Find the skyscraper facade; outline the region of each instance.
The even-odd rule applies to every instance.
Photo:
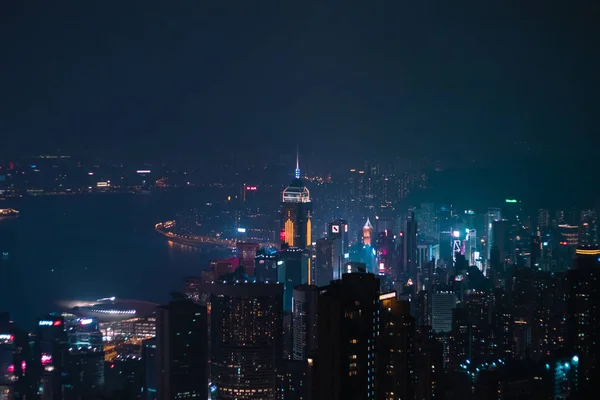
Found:
[[[283,291],[283,285],[275,283],[245,283],[241,281],[229,280],[226,282],[216,282],[211,285],[211,380],[216,400],[226,400],[273,399],[275,395],[277,366],[282,355]]]
[[[85,319],[78,318],[71,320],[66,320],[68,347],[69,347],[68,358],[68,372],[73,398],[80,399],[84,399],[92,393],[101,393],[104,389],[105,384],[104,367],[104,356],[102,334],[99,329],[97,320],[93,318]]]
[[[293,293],[292,322],[293,335],[292,342],[292,359],[297,360],[307,360],[317,347],[317,322],[319,287],[311,285],[299,285],[294,288]]]
[[[185,399],[207,399],[208,391],[208,324],[206,307],[197,304],[186,298],[175,299],[168,304],[157,308],[157,319],[156,356],[158,369],[157,374],[157,396],[158,400]]]
[[[277,270],[277,281],[284,284],[284,311],[288,312],[292,312],[292,306],[293,290],[295,286],[308,282],[310,273],[308,264],[309,258],[305,250],[294,247],[289,247],[282,250],[278,253]]]
[[[295,174],[295,178],[283,192],[280,215],[281,219],[280,232],[280,238],[282,245],[304,249],[312,244],[312,205],[310,197],[310,193],[308,189],[300,178],[300,171],[298,165]]]
[[[334,250],[334,242],[328,238],[321,238],[316,241],[316,253],[314,273],[314,284],[318,286],[325,286],[329,284],[331,280],[338,276],[340,272],[334,270],[335,251]]]
[[[590,393],[593,388],[597,387],[600,379],[600,320],[600,249],[596,247],[579,247],[576,252],[576,258],[572,269],[568,270],[566,275],[567,315],[567,348],[571,355],[578,357],[579,361],[580,389],[581,393]]]
[[[347,400],[363,400],[376,398],[376,345],[379,329],[379,279],[372,274],[364,273],[342,274],[342,280],[332,281],[330,285],[322,289],[319,297],[318,332],[319,347],[315,360],[314,391],[316,399]]]
[[[414,213],[412,213],[405,222],[403,238],[403,264],[404,272],[410,274],[416,274],[417,248],[417,221],[415,220]]]
[[[414,356],[413,341],[415,333],[415,320],[410,315],[410,306],[409,301],[396,299],[395,293],[380,295],[381,315],[381,326],[377,357],[377,373],[378,399],[414,399]]]
[[[451,332],[452,328],[452,309],[454,309],[456,305],[456,295],[452,292],[437,292],[432,295],[432,328],[435,333]]]

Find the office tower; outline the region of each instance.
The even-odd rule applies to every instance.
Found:
[[[452,292],[442,291],[444,292],[437,292],[432,295],[432,328],[435,333],[439,333],[450,332],[452,329],[452,310],[456,305],[456,295]]]
[[[522,215],[521,201],[516,199],[510,198],[506,198],[503,209],[503,217],[512,223],[521,221],[523,216]]]
[[[417,294],[414,299],[414,307],[415,323],[417,327],[426,326],[431,326],[431,304],[430,295],[431,291],[427,290],[420,290]]]
[[[318,350],[315,360],[314,389],[315,399],[347,400],[356,400],[375,399],[377,393],[375,356],[379,329],[379,280],[373,274],[354,273],[343,274],[341,280],[332,281],[330,285],[322,288],[318,303]]]
[[[398,269],[397,265],[398,261],[397,258],[396,245],[394,237],[391,231],[384,231],[377,234],[374,247],[376,252],[377,268],[378,274],[388,276],[386,277],[394,278]]]
[[[67,332],[65,328],[64,318],[52,315],[37,320],[37,326],[35,348],[35,354],[36,362],[40,364],[35,366],[40,370],[40,397],[44,400],[62,400],[68,391],[69,386],[67,364],[68,366],[68,355]]]
[[[317,320],[319,287],[311,285],[299,285],[294,288],[293,293],[292,324],[293,333],[292,350],[292,360],[307,360],[317,347]]]
[[[368,217],[367,220],[362,230],[363,232],[363,244],[366,245],[371,245],[372,240],[372,236],[374,229]]]
[[[255,276],[255,259],[259,247],[259,243],[254,243],[238,242],[236,245],[236,249],[237,257],[239,261],[239,265],[243,267],[249,276]]]
[[[492,246],[494,242],[493,229],[493,222],[501,220],[501,210],[498,208],[489,208],[486,217],[487,239],[487,249],[486,260],[491,260],[491,252]]]
[[[341,274],[340,270],[334,270],[335,260],[334,242],[328,238],[317,239],[316,246],[315,273],[314,282],[316,286],[327,286],[335,277],[338,278]]]
[[[437,240],[437,232],[435,221],[435,212],[433,203],[422,203],[419,210],[419,215],[417,219],[419,222],[419,226],[420,232],[423,237],[427,239],[435,238]]]
[[[503,289],[494,289],[491,322],[491,333],[495,347],[495,358],[507,360],[512,358],[514,349],[513,340],[513,334],[512,329],[514,320],[511,311],[508,297]]]
[[[208,387],[208,333],[207,308],[197,304],[182,296],[181,298],[175,298],[167,304],[157,308],[157,316],[156,357],[158,367],[157,398],[161,400],[182,399],[207,399]]]
[[[336,271],[340,271],[343,264],[349,257],[349,242],[348,225],[346,221],[342,220],[336,220],[328,224],[327,238],[333,242],[334,278],[332,279],[338,279]],[[324,284],[330,283],[328,282]]]
[[[404,239],[403,258],[404,256],[403,265],[404,271],[410,275],[416,274],[417,243],[417,222],[414,217],[414,213],[412,213],[405,222],[404,229]]]
[[[142,341],[142,358],[144,365],[145,374],[144,379],[143,393],[141,399],[144,400],[157,400],[158,370],[158,366],[156,357],[157,349],[157,342],[156,338],[153,338]]]
[[[545,209],[540,209],[538,210],[537,219],[537,226],[540,230],[545,231],[550,225],[550,215],[549,210]]]
[[[504,264],[512,259],[512,250],[510,234],[511,224],[505,220],[501,220],[492,222],[492,236],[491,247],[492,251],[497,251],[496,257],[491,258],[491,268],[500,273],[504,272]]]
[[[349,253],[349,230],[348,223],[346,220],[338,219],[329,223],[328,226],[327,237],[333,240],[339,240],[341,248],[340,252],[343,254]]]
[[[413,341],[415,333],[415,320],[410,315],[410,303],[406,300],[398,300],[394,293],[380,295],[381,312],[380,314],[381,324],[377,355],[377,399],[414,399],[414,356]]]
[[[581,247],[577,249],[576,256],[573,266],[566,274],[567,328],[567,348],[569,355],[578,356],[579,362],[580,388],[581,393],[591,393],[600,386],[600,331],[600,249],[596,247]]]
[[[431,327],[419,327],[416,332],[414,344],[415,362],[415,391],[417,399],[433,400],[439,398],[438,393],[440,392],[439,385],[440,376],[443,372],[440,357],[441,359],[442,350],[434,339]]]
[[[273,399],[275,395],[277,366],[282,354],[283,294],[283,285],[275,283],[246,283],[242,280],[228,279],[226,283],[222,281],[211,284],[211,382],[215,400]]]
[[[93,393],[101,393],[104,389],[105,384],[104,367],[104,354],[102,336],[96,318],[91,318],[81,319],[81,318],[64,320],[67,331],[68,353],[68,365],[67,369],[70,380],[72,396],[77,399],[85,399]]]
[[[288,312],[292,312],[292,304],[293,290],[295,286],[308,282],[310,272],[309,271],[308,256],[305,250],[293,247],[289,247],[280,251],[278,254],[277,269],[277,281],[278,281],[284,284],[284,311]]]
[[[597,210],[589,209],[586,210],[582,210],[581,212],[579,224],[580,228],[579,237],[579,244],[583,246],[599,246],[598,221],[596,211]]]
[[[281,243],[287,246],[304,249],[312,244],[312,228],[311,224],[312,212],[312,205],[309,192],[304,183],[300,178],[300,173],[298,159],[295,174],[295,178],[283,192],[281,207],[281,224],[280,237]]]

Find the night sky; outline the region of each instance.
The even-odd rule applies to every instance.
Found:
[[[510,150],[529,148],[533,155],[573,156],[600,146],[600,25],[598,1],[370,1],[101,1],[5,1],[0,2],[0,129],[2,154],[44,152],[55,149],[131,157],[179,157],[191,160],[217,150],[232,151],[263,148],[278,151],[296,147],[296,140],[317,155],[430,155],[434,157],[465,157],[510,156]]]

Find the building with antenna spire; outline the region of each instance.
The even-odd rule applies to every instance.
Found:
[[[294,172],[294,179],[287,188],[283,191],[281,207],[281,221],[280,240],[283,247],[295,247],[303,249],[312,244],[312,228],[311,224],[312,212],[312,205],[309,191],[300,177],[299,158],[297,152],[296,163],[296,168]]]
[[[372,235],[374,228],[370,221],[368,217],[367,220],[364,226],[363,227],[363,244],[366,245],[371,245],[371,241]]]

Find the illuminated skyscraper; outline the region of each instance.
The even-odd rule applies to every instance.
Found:
[[[310,197],[310,193],[300,178],[300,169],[297,161],[294,179],[287,188],[283,191],[281,209],[281,226],[280,235],[281,243],[291,247],[295,247],[303,249],[312,244],[312,228],[311,224],[312,212],[312,205]]]
[[[413,212],[407,219],[405,223],[403,247],[403,258],[404,256],[403,264],[404,272],[407,272],[409,274],[416,274],[417,258],[417,222],[415,219]]]
[[[292,306],[293,290],[295,286],[306,283],[308,282],[309,268],[309,259],[305,250],[293,247],[289,247],[280,251],[278,254],[277,269],[277,281],[278,281],[284,284],[284,309],[287,313],[292,311]]]
[[[335,259],[334,244],[336,243],[328,238],[321,238],[316,241],[315,275],[314,280],[315,285],[320,286],[326,286],[336,277],[341,274],[341,270],[334,270]]]
[[[40,373],[40,391],[42,400],[62,400],[64,392],[68,392],[68,372],[66,369],[68,362],[68,353],[67,334],[63,317],[50,316],[37,320],[38,321],[35,349],[36,364],[39,363]]]
[[[305,361],[309,358],[310,354],[316,350],[317,346],[317,310],[319,291],[318,286],[308,285],[299,285],[294,288],[293,293],[292,327],[293,331],[292,350],[292,358],[295,360],[301,360]]]
[[[373,231],[374,229],[372,224],[371,224],[369,219],[367,217],[367,221],[363,227],[363,244],[366,245],[371,245]]]
[[[600,334],[600,248],[591,247],[579,247],[576,251],[576,256],[573,267],[566,274],[567,314],[567,347],[569,354],[577,355],[580,365],[580,393],[591,393],[600,386]]]
[[[498,208],[488,208],[488,211],[486,217],[487,241],[487,245],[486,249],[487,251],[486,257],[487,263],[491,258],[491,250],[493,245],[495,241],[493,237],[493,222],[501,220],[501,210]]]
[[[69,354],[68,372],[72,393],[76,399],[82,399],[93,393],[102,393],[105,384],[104,367],[104,355],[102,338],[102,334],[99,329],[98,323],[95,318],[78,319],[66,320]]]
[[[277,365],[282,355],[283,285],[274,283],[245,283],[242,276],[233,276],[224,281],[211,284],[211,378],[216,400],[225,400],[274,399],[276,383],[275,381]]]
[[[379,338],[377,360],[377,373],[378,399],[414,399],[414,356],[413,341],[415,333],[415,320],[410,315],[410,304],[408,300],[398,300],[393,292],[380,295],[381,313],[381,334]]]

